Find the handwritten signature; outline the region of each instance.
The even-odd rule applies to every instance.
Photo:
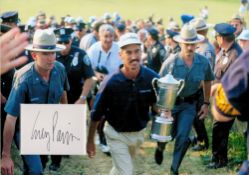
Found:
[[[71,142],[74,142],[74,140],[80,141],[80,138],[78,137],[66,130],[65,131],[58,127],[59,116],[58,111],[55,111],[53,115],[51,130],[49,131],[44,128],[37,128],[39,127],[38,120],[40,116],[40,111],[38,111],[38,113],[34,122],[31,135],[31,140],[45,140],[46,138],[47,142],[46,145],[47,151],[50,151],[51,146],[51,142],[59,142],[63,144],[70,145]]]

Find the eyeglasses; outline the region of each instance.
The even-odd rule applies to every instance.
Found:
[[[69,39],[68,41],[58,41],[58,44],[61,44],[66,45],[70,43]]]

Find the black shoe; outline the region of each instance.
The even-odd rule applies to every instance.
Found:
[[[170,172],[169,174],[172,175],[179,175],[179,173],[177,172],[175,172],[171,167]]]
[[[217,162],[212,162],[207,165],[207,168],[211,169],[215,169],[222,168],[226,166],[227,166],[227,162],[223,161],[217,161],[219,162],[215,161]]]
[[[199,143],[197,144],[196,145],[192,147],[192,151],[203,151],[208,149],[208,147],[206,145],[200,144]]]
[[[163,151],[162,151],[157,148],[154,155],[155,162],[159,165],[161,165],[161,164],[163,161]]]
[[[57,170],[61,167],[58,165],[52,164],[49,166],[49,170],[52,171],[59,171]]]

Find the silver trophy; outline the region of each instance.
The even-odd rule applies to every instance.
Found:
[[[164,112],[172,110],[175,104],[176,98],[180,93],[182,90],[184,86],[184,80],[179,80],[179,81],[174,78],[171,73],[170,73],[165,76],[159,79],[155,77],[152,81],[152,85],[155,91],[157,98],[157,102],[156,104],[160,111],[160,115],[156,115],[155,119],[152,124],[151,137],[153,139],[162,142],[168,142],[172,140],[171,131],[173,122],[172,117],[168,117],[164,116]]]

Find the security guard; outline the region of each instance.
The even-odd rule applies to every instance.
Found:
[[[67,92],[68,96],[68,102],[69,104],[80,103],[84,103],[89,92],[92,86],[92,81],[93,83],[92,76],[94,75],[89,58],[85,51],[82,50],[77,47],[70,45],[72,44],[71,33],[74,31],[70,28],[60,28],[55,30],[55,33],[57,38],[57,42],[66,46],[66,49],[62,50],[56,57],[57,61],[61,62],[65,66],[69,81],[70,86],[70,90]]]
[[[213,71],[215,60],[215,52],[214,48],[207,38],[208,28],[209,28],[204,19],[198,18],[196,18],[190,21],[190,25],[191,25],[196,29],[197,33],[205,37],[205,40],[197,44],[197,48],[196,48],[195,52],[200,54],[206,57],[209,61]],[[198,115],[195,119],[193,125],[197,135],[197,143],[192,149],[192,150],[197,151],[208,149],[209,145],[209,142],[207,132],[205,126],[204,120],[200,120]],[[199,94],[197,106],[197,111],[199,111],[204,101],[202,86],[199,90]]]
[[[172,111],[172,115],[174,119],[173,130],[173,136],[176,139],[175,144],[172,163],[171,168],[171,173],[178,175],[178,170],[185,154],[191,142],[189,136],[192,126],[193,121],[196,115],[196,105],[197,101],[198,91],[202,82],[203,82],[204,98],[204,103],[198,113],[200,116],[200,118],[205,118],[208,112],[210,90],[211,86],[211,82],[214,78],[214,76],[210,64],[206,58],[199,54],[195,53],[196,43],[200,42],[204,40],[203,36],[197,34],[195,29],[191,25],[185,24],[181,30],[180,35],[175,35],[174,40],[180,43],[181,50],[179,54],[172,55],[164,62],[160,71],[160,75],[163,76],[171,72],[173,76],[177,79],[184,79],[185,84],[183,89],[177,98],[175,106]],[[158,142],[158,146],[155,153],[155,160],[157,164],[161,164],[163,160],[163,151],[165,148],[166,143]]]
[[[234,32],[237,30],[232,25],[225,23],[219,23],[221,24],[216,24],[214,28],[216,32],[216,39],[218,43],[221,48],[221,51],[217,54],[216,59],[216,64],[214,69],[215,77],[216,78],[213,85],[212,84],[211,94],[214,92],[217,87],[217,83],[219,83],[221,79],[226,72],[232,64],[238,57],[242,52],[242,50],[239,46],[235,41],[235,37]],[[214,121],[213,125],[212,138],[212,161],[208,166],[208,168],[220,168],[226,166],[228,161],[227,153],[227,149],[229,132],[233,124],[234,120],[230,120],[229,122],[223,123],[218,121]]]
[[[147,67],[148,67],[155,71],[155,72],[159,72],[160,69],[162,64],[165,59],[166,53],[166,51],[163,45],[160,43],[159,38],[159,34],[157,30],[153,28],[152,28],[148,30],[148,36],[147,41],[149,46],[147,49]]]
[[[166,47],[168,48],[167,51],[166,59],[171,55],[169,54],[174,54],[179,53],[181,49],[179,45],[180,44],[176,42],[173,38],[175,36],[179,34],[179,32],[174,31],[170,29],[166,29],[165,39]]]
[[[5,107],[7,114],[4,130],[4,140],[1,165],[1,171],[3,175],[8,174],[14,174],[14,165],[11,156],[11,145],[13,138],[18,148],[20,148],[20,129],[18,120],[20,119],[20,107],[21,103],[34,104],[50,104],[67,103],[66,92],[69,88],[66,73],[64,67],[61,63],[55,61],[55,52],[62,50],[65,47],[61,45],[56,45],[56,39],[52,30],[37,30],[34,35],[33,44],[30,44],[26,49],[31,51],[35,62],[30,63],[15,73],[14,86],[11,91],[9,98]],[[45,167],[45,163],[39,155],[22,155],[23,163],[24,163],[23,174],[27,174],[38,175],[42,174]]]

